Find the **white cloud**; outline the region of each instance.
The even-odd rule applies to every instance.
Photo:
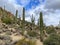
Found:
[[[48,1],[48,0],[46,0],[46,2],[42,4],[39,4],[38,6],[37,5],[35,9],[31,9],[27,11],[30,15],[34,14],[34,17],[36,18],[36,22],[37,22],[37,20],[39,18],[39,14],[41,10],[43,12],[44,22],[46,25],[53,25],[55,26],[58,25],[59,22],[60,20],[60,10],[59,9],[60,9],[60,6],[59,6],[60,4],[58,5],[58,2],[60,2],[59,0],[53,0],[53,1],[50,0]],[[51,4],[52,2],[55,1],[54,4]],[[54,6],[54,4],[56,4],[55,7],[52,7],[52,6]],[[55,8],[56,10],[54,10]],[[58,6],[56,7],[56,6]],[[51,7],[50,7],[51,6]],[[29,12],[28,12],[29,11]]]
[[[46,0],[45,5],[46,8],[51,9],[55,9],[53,10],[57,9],[60,9],[60,0]]]
[[[2,7],[3,8],[5,4],[5,9],[9,11],[14,14],[15,14],[15,11],[18,10],[19,11],[19,15],[23,14],[22,13],[22,6],[21,6],[17,4],[15,3],[17,3],[16,0],[0,0],[0,7]]]
[[[60,17],[60,0],[52,0],[54,1],[50,0],[45,0],[45,2],[41,4],[40,4],[34,8],[31,9],[26,11],[26,20],[29,21],[30,21],[30,18],[32,14],[33,14],[36,19],[36,23],[37,21],[37,19],[39,18],[39,14],[41,10],[43,12],[44,22],[45,23],[47,24],[45,25],[55,25],[55,26],[59,23]],[[22,15],[22,7],[23,6],[26,6],[28,4],[30,4],[28,3],[32,0],[20,0],[20,3],[23,5],[21,6],[22,5],[18,5],[16,1],[17,0],[0,0],[0,7],[4,7],[4,4],[6,6],[6,10],[7,10],[13,13],[14,15],[17,8],[19,12],[19,15]],[[39,1],[42,2],[42,0]]]
[[[23,7],[30,3],[31,0],[19,0],[19,2]]]

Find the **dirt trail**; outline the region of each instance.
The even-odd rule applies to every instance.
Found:
[[[36,45],[43,45],[43,43],[38,39],[37,38]]]

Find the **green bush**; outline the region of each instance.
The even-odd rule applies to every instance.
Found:
[[[31,40],[27,41],[24,39],[20,40],[16,45],[36,45],[34,41]]]
[[[10,17],[4,17],[3,19],[2,17],[2,22],[7,24],[11,24],[12,20]]]
[[[37,37],[38,35],[36,32],[32,31],[28,31],[28,33],[27,34],[31,37]]]
[[[45,45],[60,45],[60,36],[58,35],[52,34],[42,43]]]
[[[48,27],[46,30],[47,34],[57,33],[56,32],[55,30],[54,27]]]

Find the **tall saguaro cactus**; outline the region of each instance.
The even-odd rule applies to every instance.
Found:
[[[33,27],[35,24],[35,16],[34,18],[32,14],[31,20],[32,26],[32,30],[33,28]]]
[[[35,16],[34,18],[32,14],[31,23],[34,24],[35,24]]]
[[[25,20],[25,8],[23,8],[23,13],[22,18],[24,22]]]
[[[16,10],[15,19],[15,23],[17,23],[17,22],[18,10]]]
[[[41,11],[40,14],[40,31],[43,31],[43,16]]]
[[[25,24],[25,8],[23,6],[23,10],[22,19],[22,27],[24,30]]]
[[[43,21],[43,16],[41,11],[40,14],[40,38],[42,42],[43,40],[43,33],[44,27],[43,24],[44,26]]]
[[[18,10],[16,10],[16,19],[18,15]]]

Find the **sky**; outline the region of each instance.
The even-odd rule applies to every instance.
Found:
[[[22,16],[20,15],[22,15],[22,11],[23,7],[25,8],[26,12],[25,11],[26,19],[24,20],[31,21],[30,19],[32,15],[32,13],[35,18],[35,20],[36,24],[39,17],[39,14],[42,10],[44,22],[47,26],[52,25],[56,26],[57,25],[59,24],[60,18],[60,0],[0,0],[0,7],[2,7],[3,8],[5,4],[5,9],[9,11],[15,15],[15,11],[18,10],[18,15]]]

